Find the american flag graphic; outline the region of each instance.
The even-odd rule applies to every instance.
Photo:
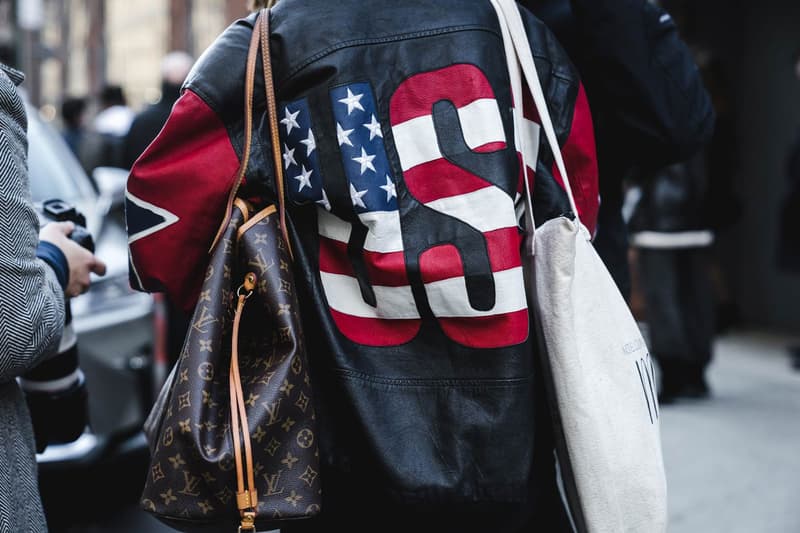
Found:
[[[350,197],[350,202],[362,225],[367,228],[362,255],[374,300],[368,303],[362,294],[353,265],[348,256],[348,245],[353,235],[352,225],[328,212],[319,212],[318,223],[320,234],[320,268],[322,282],[332,315],[341,332],[358,344],[385,346],[402,344],[413,339],[420,328],[421,320],[409,283],[405,264],[396,183],[390,168],[372,89],[368,83],[353,83],[330,90],[330,98],[337,130],[337,140]]]
[[[485,75],[473,65],[459,65],[410,77],[395,92],[390,101],[390,125],[406,188],[413,198],[399,200],[424,206],[421,210],[462,225],[477,235],[480,246],[465,246],[454,236],[440,235],[449,225],[433,223],[423,230],[435,236],[435,244],[420,249],[418,267],[427,303],[446,336],[465,346],[485,348],[515,345],[524,341],[528,334],[528,317],[519,248],[520,238],[513,198],[498,186],[448,161],[440,151],[431,108],[436,101],[449,100],[457,109],[461,130],[469,150],[485,153],[506,149],[506,139],[498,106]],[[352,209],[362,227],[355,226],[332,212],[315,152],[308,106],[303,100],[290,103],[283,108],[284,159],[290,198],[297,203],[317,202],[320,249],[319,257],[320,275],[331,316],[344,336],[359,344],[371,346],[395,346],[414,340],[423,320],[409,278],[408,245],[415,237],[405,234],[398,199],[398,178],[391,170],[372,87],[367,83],[353,83],[332,88],[329,93],[337,134],[337,142]],[[471,253],[486,256],[485,288],[492,306],[475,309],[464,271]],[[369,287],[366,291],[353,258],[353,242],[357,242]],[[518,175],[505,177],[516,185]]]
[[[301,205],[314,202],[329,210],[330,205],[323,187],[323,181],[321,173],[317,148],[307,99],[301,99],[286,105],[283,109],[283,116],[280,120],[280,136],[283,144],[282,149],[283,164],[287,181],[286,185],[289,198],[295,203]]]

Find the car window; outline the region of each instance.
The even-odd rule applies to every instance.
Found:
[[[28,160],[31,192],[33,201],[38,202],[53,198],[57,198],[73,203],[95,196],[89,179],[62,138],[51,126],[40,121],[35,110],[28,108],[28,141],[29,145]]]

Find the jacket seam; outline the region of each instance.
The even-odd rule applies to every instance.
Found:
[[[421,378],[397,378],[372,375],[364,372],[343,368],[334,369],[340,376],[378,385],[409,387],[437,388],[446,387],[469,388],[504,388],[515,387],[529,383],[533,375],[518,377],[499,378],[495,377],[487,378],[433,378],[429,379]]]
[[[338,43],[322,50],[310,56],[303,60],[281,81],[285,81],[290,79],[303,69],[325,56],[342,49],[373,44],[380,44],[412,39],[420,37],[427,37],[469,30],[485,31],[496,34],[493,30],[480,25],[459,25],[407,33],[395,34],[383,37],[360,39],[355,39]]]
[[[236,134],[239,129],[239,120],[234,120],[229,124],[224,118],[223,114],[215,104],[214,100],[207,94],[203,90],[198,84],[191,83],[185,86],[185,90],[191,91],[208,106],[221,122],[227,133],[228,140],[233,148],[236,155],[241,163],[243,156],[243,147],[236,142]],[[254,145],[257,141],[258,136],[254,134],[253,137]]]
[[[493,29],[478,25],[460,25],[415,32],[396,34],[379,38],[357,39],[341,42],[324,49],[310,56],[303,60],[283,78],[278,82],[281,84],[285,83],[311,64],[332,53],[343,49],[373,44],[382,44],[424,37],[428,37],[464,31],[480,31],[490,33],[502,41],[502,35]],[[562,72],[554,68],[547,54],[536,49],[532,49],[532,56],[548,60],[551,66],[550,71],[551,75],[567,80],[572,81],[572,77],[569,72]]]

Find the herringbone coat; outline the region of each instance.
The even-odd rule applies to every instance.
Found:
[[[39,224],[31,200],[27,170],[26,113],[15,86],[22,81],[22,74],[0,64],[0,533],[22,533],[47,531],[38,490],[33,432],[25,401],[15,379],[57,349],[64,321],[63,292],[52,269],[36,257]]]

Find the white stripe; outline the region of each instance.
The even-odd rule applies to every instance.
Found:
[[[131,244],[136,241],[159,231],[179,221],[178,217],[172,213],[164,209],[143,200],[135,196],[126,189],[126,198],[138,206],[144,209],[152,212],[164,218],[164,222],[140,232],[130,235],[127,243]]]
[[[396,252],[403,251],[403,246],[399,211],[375,211],[359,214],[360,221],[368,228],[368,232],[364,247],[365,250],[384,253]]]
[[[431,308],[437,317],[483,317],[509,313],[527,309],[522,270],[521,266],[503,271],[494,273],[496,304],[490,311],[480,311],[472,308],[469,302],[464,276],[456,277],[426,284],[425,288]],[[395,287],[373,286],[378,306],[373,307],[363,302],[357,280],[349,276],[321,272],[321,277],[329,307],[337,311],[352,316],[375,319],[415,319],[419,316],[410,286]]]
[[[631,244],[636,247],[662,249],[704,247],[710,246],[714,240],[714,234],[709,230],[699,230],[697,231],[690,231],[670,233],[666,232],[645,231],[634,233],[631,237]]]
[[[357,280],[349,276],[324,272],[320,272],[322,282],[328,302],[330,308],[345,314],[364,318],[381,319],[416,319],[420,318],[410,286],[393,287],[379,286],[373,286],[378,306],[373,307],[363,301]]]
[[[399,211],[385,211],[383,212],[375,212],[363,213],[359,215],[361,221],[368,229],[364,250],[382,253],[398,252],[403,250]],[[345,243],[349,242],[351,231],[351,224],[343,220],[324,209],[318,207],[318,225],[320,235],[329,239]]]
[[[348,222],[342,220],[325,209],[317,207],[318,219],[318,230],[320,235],[329,239],[345,243],[349,242],[351,226]]]
[[[83,375],[82,371],[78,368],[69,374],[61,378],[44,381],[38,381],[19,378],[20,387],[26,392],[55,393],[64,391],[76,384],[82,379]]]
[[[424,163],[442,158],[435,132],[432,115],[424,115],[391,127],[403,171]],[[505,142],[505,135],[501,117],[496,99],[479,99],[457,110],[462,130],[467,145],[472,149],[494,142]]]
[[[527,309],[526,294],[523,278],[522,266],[494,273],[495,291],[495,307],[488,311],[479,311],[472,308],[469,301],[464,277],[457,277],[426,284],[425,289],[433,313],[438,317],[477,317],[498,315]]]
[[[484,233],[498,229],[517,226],[513,201],[507,194],[497,187],[490,186],[470,193],[444,198],[424,204],[435,210],[458,219],[466,223]]]
[[[528,166],[535,171],[538,159],[539,143],[541,128],[539,124],[526,118],[523,118],[521,128],[521,135],[525,135],[526,143],[525,142],[526,150],[525,158],[527,166]],[[516,143],[519,150],[520,148],[520,143]]]

